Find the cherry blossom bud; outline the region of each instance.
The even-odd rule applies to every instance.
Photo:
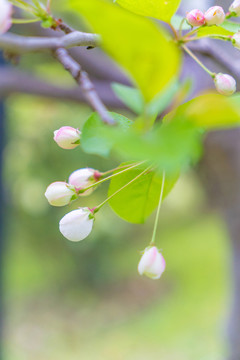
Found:
[[[45,196],[50,204],[54,206],[63,206],[68,204],[73,200],[74,200],[78,197],[77,195],[74,187],[64,182],[55,182],[51,184],[50,184],[46,190],[45,195]]]
[[[93,169],[89,168],[84,168],[77,170],[72,173],[69,178],[69,184],[73,185],[77,191],[83,190],[85,188],[97,182],[101,176],[101,173]],[[93,192],[93,188],[91,188],[81,194],[82,195],[89,195]]]
[[[200,10],[196,9],[193,10],[187,13],[186,17],[187,21],[190,25],[194,27],[195,26],[200,26],[205,24],[205,19],[204,15]]]
[[[145,275],[153,279],[159,279],[160,277],[164,271],[166,266],[165,261],[162,255],[154,245],[153,247],[149,247],[145,249],[144,253],[142,256],[138,265],[138,271],[140,275]]]
[[[233,94],[236,90],[236,83],[235,79],[231,76],[227,74],[224,74],[220,73],[216,75],[214,79],[215,86],[218,92],[224,95],[229,96]]]
[[[240,32],[238,32],[233,35],[231,41],[232,39],[232,43],[234,46],[235,47],[238,49],[240,49]]]
[[[206,11],[204,15],[205,16],[205,20],[207,25],[219,25],[223,23],[225,19],[225,14],[223,8],[219,6],[213,6]]]
[[[234,13],[234,15],[239,16],[240,16],[240,0],[236,0],[230,5],[229,10],[230,13]]]
[[[81,132],[77,129],[68,126],[64,126],[54,132],[54,139],[55,141],[61,148],[66,149],[73,149],[79,145],[80,144],[80,140]]]
[[[82,208],[80,208],[76,210],[74,210],[67,214],[60,220],[59,227],[60,231],[64,237],[71,241],[75,241],[76,242],[84,239],[89,235],[92,230],[94,219],[94,217],[91,211],[91,210],[86,207]]]
[[[11,4],[6,0],[0,0],[0,34],[2,34],[6,32],[10,27],[12,23],[11,21],[12,9],[12,4]]]

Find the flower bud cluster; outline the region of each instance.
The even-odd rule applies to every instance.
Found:
[[[54,206],[64,206],[69,204],[80,196],[90,195],[94,188],[86,189],[90,186],[96,184],[102,175],[99,171],[88,168],[84,168],[74,171],[70,176],[68,182],[55,182],[49,185],[45,192],[45,196],[50,204]],[[69,240],[74,241],[78,241],[82,240],[89,235],[92,229],[94,218],[93,211],[87,208],[80,208],[65,215],[61,220],[59,224],[60,232]]]
[[[225,13],[222,7],[218,6],[214,6],[212,7],[211,7],[204,13],[198,9],[195,9],[187,13],[186,18],[187,21],[191,26],[196,27],[206,25],[210,26],[213,25],[219,25],[223,23],[225,19]]]
[[[12,22],[11,20],[12,10],[12,4],[6,0],[0,0],[0,34],[2,34],[8,31],[8,30],[11,26]]]

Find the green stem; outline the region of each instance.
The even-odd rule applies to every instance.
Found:
[[[142,176],[151,169],[152,166],[150,166],[147,168],[142,172],[134,178],[129,182],[123,186],[123,187],[119,189],[105,200],[94,209],[94,213],[98,212],[103,205],[104,205],[112,198],[128,186],[130,185]],[[126,205],[127,207],[127,204]]]
[[[41,20],[37,18],[38,19],[11,19],[11,22],[17,24],[24,24],[38,22]]]
[[[157,228],[158,224],[159,217],[162,201],[164,188],[165,182],[165,172],[163,172],[163,174],[161,188],[159,200],[156,216],[154,226],[152,237],[150,244],[150,245],[154,245],[155,241]]]
[[[191,36],[198,32],[199,30],[200,29],[206,26],[207,25],[204,25],[200,26],[192,30],[186,34],[184,35],[182,39],[185,40],[190,36]]]
[[[140,162],[135,163],[129,164],[128,164],[118,167],[115,168],[101,173],[102,175],[103,176],[104,176],[115,171],[120,169],[127,168],[134,165],[140,164]]]
[[[194,59],[213,79],[215,77],[215,73],[214,73],[207,68],[192,52],[186,45],[182,45],[182,47],[188,55]]]
[[[114,177],[119,175],[136,167],[144,163],[146,161],[141,161],[143,162],[140,162],[123,170],[119,172],[109,176],[101,180],[100,180],[93,184],[88,186],[89,187],[84,188],[82,192],[83,193],[89,189],[93,188],[93,187],[97,186],[102,183],[109,180]],[[81,192],[78,194],[81,195]]]
[[[186,20],[186,18],[183,18],[181,21],[179,28],[179,36],[181,39],[182,35],[182,29],[183,25]]]

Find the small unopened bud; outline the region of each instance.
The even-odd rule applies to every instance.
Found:
[[[138,271],[140,275],[145,275],[151,278],[152,279],[159,279],[164,271],[166,266],[165,260],[164,259],[162,255],[154,245],[153,247],[149,247],[145,249],[144,253],[142,256],[138,265]]]
[[[101,176],[101,174],[97,171],[93,169],[89,168],[83,168],[78,170],[77,170],[72,173],[69,178],[69,184],[73,185],[75,187],[76,191],[85,190],[83,189],[97,182]],[[81,193],[83,196],[92,194],[93,188],[91,188],[86,191]]]
[[[51,205],[61,207],[59,206],[64,206],[68,204],[73,200],[77,199],[77,195],[74,187],[64,182],[55,182],[51,184],[50,184],[46,190],[45,195],[48,201]]]
[[[222,7],[218,6],[213,6],[206,11],[204,15],[205,16],[205,20],[207,25],[219,25],[223,23],[225,19],[225,13]]]
[[[77,129],[68,126],[64,126],[54,132],[54,140],[61,148],[66,149],[73,149],[79,145],[80,144],[80,140],[81,132]]]
[[[215,86],[218,92],[224,95],[229,96],[233,94],[236,90],[236,83],[235,79],[231,76],[227,74],[224,74],[220,73],[216,75],[214,79]]]
[[[200,10],[196,9],[193,10],[187,13],[186,17],[187,21],[190,25],[194,27],[201,26],[205,24],[205,19],[204,15]]]
[[[74,210],[67,214],[60,220],[59,227],[60,231],[64,237],[71,241],[75,242],[80,241],[84,239],[89,235],[92,230],[94,219],[92,212],[86,207],[82,208],[80,208],[76,210]]]
[[[233,35],[231,40],[233,45],[238,49],[240,49],[240,32],[238,32]]]
[[[12,10],[12,4],[11,4],[6,0],[0,0],[0,34],[2,34],[6,32],[11,26],[12,22],[11,20]]]
[[[229,10],[229,12],[235,15],[236,16],[240,16],[240,0],[236,0],[230,5]]]

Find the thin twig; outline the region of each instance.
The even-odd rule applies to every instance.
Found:
[[[72,76],[81,88],[86,99],[94,110],[99,114],[104,123],[114,126],[115,122],[109,114],[107,109],[99,97],[95,89],[93,84],[90,80],[87,73],[81,69],[81,65],[74,60],[64,48],[58,48],[54,54],[57,59],[63,66]]]

